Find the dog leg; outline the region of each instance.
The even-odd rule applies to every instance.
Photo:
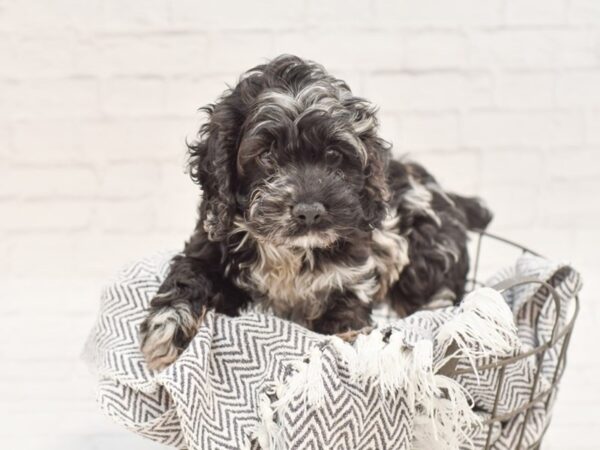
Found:
[[[250,300],[247,296],[225,279],[220,246],[207,240],[205,234],[198,233],[187,243],[183,254],[173,258],[169,272],[157,294],[152,300],[148,315],[140,327],[141,349],[150,368],[158,370],[172,363],[187,346],[195,335],[205,312],[210,309],[229,315],[235,315]]]
[[[150,368],[157,370],[161,369],[172,363],[187,346],[195,334],[207,307],[211,306],[214,293],[213,283],[206,274],[204,269],[206,261],[201,261],[190,256],[178,255],[172,261],[170,271],[156,295],[151,301],[148,315],[140,327],[141,349]]]
[[[196,317],[190,302],[183,300],[174,289],[157,295],[152,300],[150,312],[140,327],[141,345],[141,350],[145,357],[149,367],[155,370],[160,370],[173,362],[187,345],[195,334],[202,317]]]
[[[331,296],[328,301],[329,306],[322,316],[312,322],[310,328],[319,333],[326,334],[336,334],[339,336],[348,333],[348,337],[354,332],[359,332],[372,324],[371,319],[371,314],[372,310],[371,305],[365,303],[349,293],[341,293]]]
[[[449,196],[458,208],[462,210],[465,215],[467,222],[467,228],[472,229],[485,230],[493,218],[493,214],[491,211],[480,198],[474,197],[466,197],[451,193],[450,192]]]
[[[368,326],[358,330],[351,330],[344,332],[335,334],[343,340],[349,343],[354,343],[358,337],[358,336],[363,335],[367,335],[376,328],[372,326]]]

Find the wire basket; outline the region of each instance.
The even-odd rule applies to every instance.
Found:
[[[561,294],[552,286],[544,281],[532,278],[527,279],[511,280],[507,283],[495,286],[501,293],[511,288],[525,284],[532,283],[545,286],[549,291],[555,303],[556,320],[552,329],[551,339],[530,350],[513,357],[499,359],[491,364],[477,366],[477,372],[492,369],[499,369],[499,374],[491,417],[483,423],[487,428],[485,439],[485,450],[490,449],[493,443],[493,432],[495,424],[501,424],[520,414],[525,414],[518,435],[518,443],[514,450],[539,449],[550,421],[547,420],[539,438],[534,442],[523,446],[523,440],[533,406],[543,402],[545,413],[548,418],[552,406],[550,401],[556,392],[565,368],[567,351],[574,325],[579,309],[579,299],[577,295],[572,299],[561,299]],[[536,368],[533,382],[530,388],[530,394],[527,402],[519,407],[501,414],[497,413],[498,404],[505,372],[511,365],[536,354]],[[476,231],[474,240],[475,248],[472,260],[472,273],[469,283],[471,289],[485,284],[481,281],[482,253],[483,247],[493,244],[502,251],[510,250],[523,254],[529,254],[541,257],[539,253],[507,239],[482,231]],[[544,356],[549,349],[556,349],[559,355],[555,370],[550,380],[550,388],[538,390],[539,377],[544,361]],[[564,325],[560,328],[559,321],[561,304],[572,304],[563,300],[573,300],[573,310]],[[472,369],[456,370],[456,364],[444,368],[444,372],[453,377],[473,371]]]

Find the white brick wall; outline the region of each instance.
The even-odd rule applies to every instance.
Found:
[[[159,448],[125,432],[96,411],[89,376],[78,360],[82,342],[93,320],[101,284],[126,260],[166,248],[179,248],[193,226],[197,190],[183,173],[186,136],[192,136],[200,120],[195,108],[213,100],[242,71],[283,51],[316,59],[349,83],[355,91],[381,105],[382,134],[394,143],[397,154],[408,153],[427,164],[449,188],[484,195],[497,214],[493,229],[556,258],[570,260],[583,272],[586,282],[582,312],[572,344],[569,365],[545,449],[597,449],[595,431],[600,425],[600,363],[596,346],[600,336],[600,309],[594,298],[600,264],[596,255],[600,242],[600,2],[596,0],[331,0],[274,0],[203,2],[188,0],[0,0],[0,356],[3,364],[0,373],[0,443],[2,448],[49,449]]]

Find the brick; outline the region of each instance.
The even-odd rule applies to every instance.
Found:
[[[600,85],[600,70],[592,71],[580,71],[563,73],[559,75],[557,86],[557,101],[560,106],[572,106],[595,107],[600,103],[600,89],[594,88]]]
[[[6,125],[0,125],[0,164],[2,164],[3,160],[7,160],[13,153],[14,141],[12,129],[11,129]]]
[[[91,432],[95,432],[101,434],[111,432],[116,426],[113,422],[97,420],[101,414],[97,411],[80,411],[63,414],[58,414],[54,411],[42,412],[37,412],[33,410],[29,410],[8,415],[2,419],[5,424],[6,435],[10,436],[21,435],[26,435],[31,428],[31,420],[39,424],[36,430],[36,435],[41,436],[45,436],[50,438],[58,436],[62,437],[59,441],[63,441],[69,436],[73,439],[78,437],[82,439]],[[63,448],[60,445],[54,448]],[[43,448],[48,448],[45,444]]]
[[[600,4],[594,0],[571,0],[569,3],[568,15],[569,23],[576,24],[596,24],[600,23]]]
[[[471,35],[471,46],[469,60],[470,66],[477,68],[487,68],[496,67],[512,69],[534,69],[553,68],[555,65],[557,40],[555,35],[548,31],[532,29],[512,29],[510,30],[499,30],[480,32],[476,32]]]
[[[560,24],[566,22],[566,11],[567,9],[566,0],[547,0],[543,1],[535,0],[509,0],[506,5],[506,12],[508,24],[525,25],[556,24]]]
[[[41,37],[37,36],[35,37],[28,37],[20,40],[18,46],[13,44],[14,51],[13,55],[4,65],[4,70],[8,76],[22,78],[54,77],[59,78],[73,74],[71,69],[73,65],[73,50],[78,41],[68,36],[63,36]]]
[[[540,183],[539,179],[535,179],[544,171],[544,161],[543,154],[536,150],[524,148],[515,148],[511,147],[491,150],[482,150],[482,156],[481,175],[486,184],[496,184],[501,185],[510,184],[515,186],[524,185],[528,186],[532,185],[536,185]]]
[[[400,114],[395,112],[385,111],[380,111],[379,116],[379,123],[380,121],[379,132],[380,136],[392,144],[393,144],[392,151],[396,157],[400,157],[405,153],[402,149],[400,144],[402,137],[400,119]]]
[[[205,72],[210,74],[235,73],[237,76],[242,73],[259,64],[264,63],[275,55],[272,50],[272,34],[260,31],[250,33],[230,32],[232,33],[218,32],[209,34],[209,48],[207,58],[205,62]]]
[[[105,113],[112,116],[144,116],[159,115],[164,111],[165,99],[165,84],[163,80],[155,78],[112,78],[102,82],[102,108]]]
[[[89,161],[100,163],[119,161],[183,161],[186,150],[185,142],[187,137],[193,138],[198,124],[187,125],[184,120],[146,117],[125,117],[117,119],[84,121],[78,131],[77,139],[79,152]]]
[[[580,389],[580,386],[584,386],[593,383],[593,379],[598,373],[598,367],[590,364],[589,353],[593,352],[595,347],[594,343],[589,341],[584,335],[573,333],[571,343],[569,348],[570,354],[568,369],[565,373],[563,380],[564,384],[564,391],[561,385],[561,404],[566,411],[571,410],[573,406],[586,406],[597,402],[600,391],[595,390],[586,394],[587,389]],[[590,308],[587,314],[578,315],[576,325],[582,329],[592,329],[596,326],[598,317],[596,310]],[[587,284],[582,290],[583,298],[587,297]],[[565,424],[571,422],[565,420]]]
[[[332,0],[325,2],[318,0],[308,0],[307,5],[307,26],[322,29],[333,27],[337,29],[344,28],[358,29],[371,28],[375,25],[375,18],[374,11],[370,4],[360,0]]]
[[[16,122],[13,126],[12,137],[14,148],[13,157],[17,162],[38,164],[47,163],[62,163],[85,162],[86,158],[81,149],[77,144],[75,136],[77,128],[77,121],[70,119],[49,119],[41,121],[29,120]]]
[[[6,232],[0,231],[0,255],[4,255],[0,260],[0,273],[5,274],[5,278],[9,274],[10,266],[10,262],[7,257],[10,253],[13,244],[8,242],[8,236]],[[4,310],[4,308],[0,307],[0,310]],[[6,306],[6,301],[3,305]]]
[[[102,0],[100,9],[101,27],[103,30],[116,31],[148,30],[165,29],[169,27],[169,12],[170,2],[167,0],[128,0],[126,3],[118,0]]]
[[[157,164],[149,162],[124,162],[109,164],[103,172],[100,183],[103,199],[127,199],[147,197],[157,192],[158,181],[160,172]]]
[[[183,232],[179,231],[173,232],[156,232],[152,231],[140,232],[104,232],[88,233],[77,240],[78,246],[77,252],[72,256],[80,272],[84,275],[101,279],[104,283],[112,279],[117,272],[129,262],[135,261],[146,255],[152,255],[163,250],[169,250],[180,251],[183,247],[184,243],[190,236],[190,229]],[[107,217],[106,212],[101,213]]]
[[[568,229],[552,228],[548,228],[542,223],[533,226],[525,228],[513,228],[506,234],[510,239],[544,255],[552,260],[559,261],[569,260],[572,258],[575,239],[573,231]],[[496,226],[495,222],[492,222],[492,227]]]
[[[18,166],[3,174],[0,180],[0,192],[27,199],[55,199],[59,197],[66,198],[90,198],[97,194],[99,189],[98,177],[93,169],[77,167],[36,167]]]
[[[36,353],[25,353],[33,358],[37,357],[47,359],[51,357],[77,359],[82,351],[82,344],[85,340],[93,322],[92,316],[86,320],[76,317],[71,317],[59,314],[50,314],[40,317],[33,315],[28,311],[14,316],[12,321],[4,325],[0,331],[0,336],[5,342],[11,339],[19,340],[20,346],[9,346],[0,351],[4,359],[20,358],[25,352],[25,348],[29,349]],[[68,327],[73,339],[65,339],[64,329]],[[45,394],[46,398],[56,395],[56,392],[49,391]],[[5,391],[0,390],[2,397],[8,397]],[[40,380],[36,383],[29,382],[30,385],[40,384]],[[22,326],[23,321],[28,323],[27,327]],[[58,384],[53,381],[48,381],[48,384]],[[40,341],[40,336],[43,336],[43,341]],[[40,291],[39,295],[46,295]],[[32,329],[37,331],[32,334]]]
[[[10,448],[18,448],[21,450],[40,450],[45,448],[50,449],[55,449],[60,448],[64,450],[95,450],[102,447],[97,447],[90,437],[68,437],[63,435],[51,436],[18,435],[23,431],[20,427],[18,431],[12,430],[2,437],[2,443]],[[23,423],[22,427],[25,428],[25,420],[23,417]]]
[[[544,164],[550,180],[565,181],[573,180],[574,181],[585,179],[598,179],[600,176],[600,147],[582,148],[558,148],[552,149],[544,154]]]
[[[463,129],[465,142],[470,145],[483,146],[492,146],[501,147],[511,145],[519,145],[528,147],[572,145],[580,144],[583,139],[583,119],[578,112],[556,112],[550,111],[511,112],[507,111],[489,111],[471,112],[463,118]]]
[[[188,116],[195,115],[199,107],[215,102],[222,95],[224,91],[228,89],[228,85],[234,86],[237,81],[239,75],[219,75],[192,79],[184,78],[171,78],[167,81],[166,112],[175,115],[183,115]],[[198,118],[204,119],[203,115]]]
[[[200,190],[198,186],[192,182],[188,175],[183,172],[183,168],[179,165],[175,164],[161,165],[161,172],[160,183],[158,187],[158,194],[156,198],[159,209],[157,215],[157,229],[160,231],[170,231],[174,232],[179,231],[184,235],[187,233],[191,234],[197,219],[197,208],[200,198]]]
[[[600,217],[600,205],[597,200],[599,184],[596,180],[587,180],[578,181],[574,180],[562,181],[557,180],[547,183],[541,197],[540,207],[542,212],[542,219],[548,225],[568,228],[568,227],[580,229],[597,229],[598,218]]]
[[[307,32],[284,33],[274,40],[273,49],[273,54],[286,53],[292,53],[322,63],[332,74],[337,74],[343,71],[372,70],[396,70],[402,68],[404,53],[403,37],[401,33],[395,32],[384,33],[377,30],[370,30],[360,33],[344,30],[328,29],[321,32]]]
[[[14,74],[12,67],[16,58],[17,51],[15,43],[14,44],[15,38],[9,33],[5,33],[7,34],[0,33],[0,60],[4,62],[0,67],[0,76],[4,77],[8,77]]]
[[[16,360],[5,360],[3,366],[3,372],[0,376],[0,382],[12,382],[19,381],[23,383],[39,381],[40,377],[39,374],[44,372],[44,379],[51,382],[63,381],[75,375],[80,375],[79,362],[70,360],[42,361],[33,359],[28,361]],[[91,319],[92,315],[88,318]]]
[[[595,145],[600,144],[600,126],[597,124],[600,124],[600,110],[598,110],[589,112],[586,116],[586,142],[590,143]]]
[[[585,437],[590,428],[589,424],[583,424],[581,423],[567,428],[556,426],[553,420],[554,427],[550,426],[547,436],[544,437],[544,442],[549,442],[548,449],[553,450],[558,450],[567,448],[571,449],[586,450],[593,450],[596,444],[590,441],[589,437]],[[560,404],[560,400],[556,403]]]
[[[153,202],[147,199],[140,200],[102,201],[97,204],[94,223],[98,226],[101,231],[111,233],[141,233],[151,231],[155,228],[157,209]]]
[[[100,277],[84,276],[83,271],[78,270],[79,276],[75,278],[69,275],[75,270],[86,267],[85,258],[75,258],[73,253],[80,250],[72,243],[74,239],[81,240],[90,239],[91,232],[81,232],[65,236],[53,237],[49,234],[38,236],[11,236],[17,251],[12,253],[22,260],[18,263],[24,271],[2,280],[3,289],[0,295],[1,302],[0,309],[3,313],[27,314],[34,310],[36,316],[41,318],[53,315],[67,316],[76,320],[90,323],[98,310],[98,303],[103,286],[107,284],[108,274],[105,278]],[[33,283],[29,279],[32,275],[26,271],[27,259],[26,254],[29,255],[29,268],[32,261],[47,258],[48,262],[54,259],[54,273],[37,273]],[[17,378],[17,367],[9,366],[0,374],[0,378]],[[59,254],[42,253],[50,247],[44,247],[44,242],[53,241]],[[48,366],[65,369],[56,374],[58,378],[64,371],[73,370],[64,367],[64,362],[56,361]],[[54,301],[49,301],[48,296],[60,297],[60,309]],[[95,255],[86,254],[88,267]],[[73,264],[67,268],[65,262],[73,259]],[[58,255],[62,258],[62,264],[56,264]],[[22,289],[24,285],[28,286],[27,290]],[[24,379],[28,374],[23,374]]]
[[[481,196],[493,210],[495,215],[493,224],[494,230],[500,230],[506,228],[528,227],[534,225],[539,217],[540,201],[540,195],[539,188],[535,185],[519,185],[503,184],[503,185],[488,183],[486,179],[482,177],[482,183]]]
[[[120,434],[100,434],[91,436],[87,440],[94,450],[108,448],[115,448],[118,446],[125,446],[129,450],[165,450],[169,447],[165,446],[136,435],[129,433],[126,436],[124,432]],[[82,448],[74,447],[72,450],[88,450]]]
[[[496,96],[500,107],[515,108],[550,108],[554,105],[555,77],[552,73],[502,73],[498,75]]]
[[[23,231],[27,232],[45,230],[66,232],[86,228],[90,225],[92,213],[92,206],[89,202],[65,200],[12,201],[0,203],[0,229],[10,231]]]
[[[20,101],[18,90],[19,83],[13,80],[0,80],[0,116],[5,120],[8,118],[14,118],[17,107]]]
[[[9,88],[13,90],[10,100],[15,103],[10,112],[12,117],[30,119],[42,114],[44,118],[76,118],[94,116],[99,114],[99,99],[98,86],[96,80],[87,78],[67,78],[65,79],[52,79],[24,80]]]
[[[405,151],[410,151],[424,149],[456,148],[459,144],[459,127],[457,114],[447,113],[445,114],[407,114],[400,116],[400,141],[396,143]]]
[[[594,250],[596,250],[600,241],[597,234],[597,230],[592,227],[582,224],[579,228],[574,231],[575,238],[574,249],[574,257],[580,265],[589,295],[593,295],[599,287],[599,282],[595,277],[591,276],[592,272],[591,268],[595,268],[599,265],[597,255],[594,255]],[[597,211],[596,206],[591,207]],[[600,312],[600,307],[595,310]]]
[[[164,35],[153,35],[138,37],[129,35],[121,36],[109,36],[101,39],[98,44],[99,48],[97,58],[98,70],[102,73],[113,75],[129,75],[162,76],[176,74],[183,74],[196,76],[210,71],[210,67],[207,63],[209,41],[206,36],[198,34],[168,34]]]
[[[259,0],[251,3],[227,0],[216,3],[205,3],[200,8],[195,0],[179,0],[171,3],[172,22],[175,27],[180,28],[199,30],[272,30],[287,29],[301,26],[305,19],[304,2],[281,2],[277,0]]]
[[[490,81],[487,75],[477,74],[462,75],[457,73],[407,74],[391,74],[373,75],[367,80],[366,89],[366,95],[380,105],[383,110],[397,111],[410,110],[434,111],[439,110],[456,110],[466,108],[486,106],[491,105],[492,97]]]
[[[600,33],[597,29],[553,28],[545,28],[536,29],[521,28],[509,30],[477,31],[470,35],[469,65],[474,68],[503,69],[538,71],[545,69],[584,68],[595,68],[599,66],[600,56],[598,49],[600,42]]]
[[[435,0],[419,0],[405,1],[375,0],[376,13],[381,24],[388,26],[407,26],[426,25],[450,27],[461,27],[467,25],[496,25],[502,21],[502,2],[497,0],[489,0],[484,2],[476,0],[456,0],[452,2],[439,2]]]
[[[405,66],[410,69],[444,69],[448,68],[452,69],[464,67],[467,61],[468,47],[468,43],[466,38],[463,34],[455,32],[418,32],[420,33],[409,34],[406,39],[405,62]]]
[[[600,63],[600,32],[597,28],[585,29],[575,29],[571,28],[569,29],[556,31],[555,48],[556,66],[560,68],[597,68]]]
[[[427,169],[441,184],[447,190],[468,195],[476,195],[480,192],[481,177],[480,173],[481,159],[480,152],[476,150],[455,150],[451,151],[443,150],[437,150],[435,151],[417,151],[413,153],[409,153],[408,158],[416,161],[424,165]],[[457,176],[457,174],[468,174],[468,176]]]
[[[34,3],[28,2],[7,2],[2,9],[2,19],[0,23],[0,31],[9,31],[22,36],[40,36],[41,34],[54,35],[70,32],[85,33],[96,29],[99,15],[99,8],[101,0],[90,0],[86,2],[81,2],[77,0],[56,0],[51,3],[47,2]]]
[[[67,273],[83,274],[82,266],[78,267],[75,263],[74,256],[76,252],[76,240],[78,243],[82,236],[90,236],[83,231],[88,227],[71,230],[65,225],[60,229],[43,229],[19,228],[20,233],[14,232],[10,234],[11,245],[7,254],[9,259],[7,272],[17,281],[13,283],[6,282],[7,290],[7,297],[3,300],[9,309],[14,312],[20,312],[24,304],[33,305],[43,298],[44,291],[37,286],[44,286],[43,282],[35,283],[26,290],[31,294],[31,299],[24,298],[24,294],[14,287],[14,283],[24,286],[21,277],[31,277],[34,270],[38,278],[63,276]],[[66,304],[61,303],[61,311],[67,312],[70,308]],[[51,207],[46,207],[47,214],[51,211]],[[46,292],[52,292],[49,288]],[[57,290],[53,292],[61,292]]]

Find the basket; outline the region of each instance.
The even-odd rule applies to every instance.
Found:
[[[556,317],[550,340],[530,350],[513,357],[500,359],[492,364],[480,365],[476,368],[478,372],[491,369],[499,369],[499,375],[496,387],[494,404],[491,415],[483,424],[487,427],[485,439],[485,450],[491,449],[494,425],[507,421],[520,414],[524,414],[521,428],[518,432],[518,443],[514,450],[539,449],[549,423],[548,419],[539,438],[526,446],[522,444],[534,404],[539,406],[539,402],[543,402],[545,414],[549,415],[551,407],[551,401],[558,389],[559,384],[565,368],[567,351],[574,325],[579,309],[579,299],[577,295],[572,299],[561,299],[561,294],[552,286],[546,282],[532,278],[509,280],[494,287],[502,293],[511,288],[528,283],[532,283],[545,286],[550,292],[555,304]],[[537,355],[537,365],[533,382],[529,388],[530,394],[527,402],[520,407],[497,415],[497,407],[505,372],[512,365],[533,355]],[[468,284],[470,290],[484,285],[481,280],[481,270],[483,259],[483,248],[493,244],[504,251],[509,250],[541,257],[539,253],[502,237],[483,231],[475,231],[473,242],[475,246],[472,259],[472,272]],[[550,387],[542,390],[538,390],[539,377],[546,353],[551,349],[556,349],[559,355],[557,364],[551,379]],[[559,327],[559,320],[561,304],[565,304],[564,300],[572,300],[573,310],[563,327]],[[455,376],[473,371],[468,369],[456,370],[456,364],[444,368],[444,372],[451,376]]]
[[[280,436],[281,427],[274,421],[273,399],[281,386],[278,370],[284,374],[291,361],[299,366],[291,376],[301,374],[297,387],[317,386],[316,392],[325,394],[324,383],[315,382],[342,372],[333,397],[355,402],[335,408],[323,408],[331,419],[353,427],[352,415],[355,405],[370,414],[377,426],[385,421],[386,427],[366,426],[367,439],[361,435],[352,443],[394,441],[396,448],[409,448],[410,443],[425,444],[418,448],[441,448],[447,440],[441,439],[434,445],[428,432],[432,423],[422,407],[420,427],[415,425],[416,409],[404,415],[402,408],[423,404],[406,401],[407,395],[388,395],[376,385],[364,390],[364,384],[354,383],[347,364],[338,367],[338,347],[318,346],[324,341],[304,328],[266,314],[250,314],[242,320],[210,313],[205,317],[207,324],[176,363],[157,377],[147,370],[139,350],[138,325],[145,316],[147,305],[166,275],[173,253],[168,252],[141,260],[126,268],[104,291],[99,319],[88,340],[88,361],[100,376],[98,400],[103,411],[136,433],[179,448],[207,448],[197,436],[222,439],[221,430],[227,430],[226,442],[236,444],[213,446],[209,448],[246,448],[248,432],[238,424],[256,424],[250,429],[266,433],[263,437]],[[444,375],[468,378],[465,374],[493,372],[492,382],[481,385],[485,395],[485,409],[463,396],[458,408],[450,407],[443,421],[453,438],[459,434],[467,439],[452,439],[463,450],[470,448],[539,449],[565,365],[568,346],[579,305],[577,297],[566,293],[562,299],[563,282],[556,283],[556,289],[540,279],[513,279],[496,289],[504,291],[518,284],[544,285],[547,289],[534,289],[544,294],[524,304],[538,307],[540,298],[548,306],[538,316],[527,315],[542,333],[527,344],[519,355],[498,359],[487,358],[492,363],[465,370],[465,357],[451,360],[435,373],[438,384],[423,378],[442,406],[449,386],[461,384],[448,382]],[[484,232],[477,232],[473,241],[473,268],[468,287],[472,289],[482,284],[486,270],[498,274],[497,258],[504,256],[514,264],[514,253],[539,254],[507,240]],[[312,441],[311,448],[364,448],[364,445],[320,445],[319,434],[311,431],[327,425],[313,410],[297,406],[305,402],[289,402],[284,413],[292,417],[283,425],[300,424],[287,439],[292,443],[286,448],[305,448]],[[505,404],[501,394],[520,364],[529,370],[518,386],[518,403]],[[455,417],[472,409],[478,417],[462,422]],[[481,423],[485,426],[459,430],[453,425]],[[208,366],[232,378],[231,383],[223,376],[211,377]],[[400,331],[389,338],[398,337],[393,344],[403,346],[404,333]],[[504,435],[494,433],[510,431],[510,445],[504,445]],[[379,349],[376,361],[381,360],[383,346],[377,342],[374,348]],[[340,389],[354,393],[346,397],[336,396]],[[534,348],[542,336],[549,336],[549,340]],[[258,405],[248,392],[260,394]],[[352,439],[352,433],[343,432],[342,440]],[[504,315],[503,326],[512,321],[510,315]],[[514,273],[532,274],[536,271],[518,271],[516,265]],[[494,256],[486,268],[485,255]],[[553,311],[560,314],[560,321],[554,320]],[[415,439],[418,428],[424,439]],[[503,302],[495,295],[498,306],[504,307]],[[480,380],[471,376],[473,387]],[[514,290],[504,294],[509,301]],[[216,415],[216,406],[226,408]],[[250,366],[244,363],[250,360],[258,362]],[[552,295],[556,310],[548,300]],[[396,359],[397,364],[404,364],[405,359]],[[384,398],[390,402],[377,403]]]

